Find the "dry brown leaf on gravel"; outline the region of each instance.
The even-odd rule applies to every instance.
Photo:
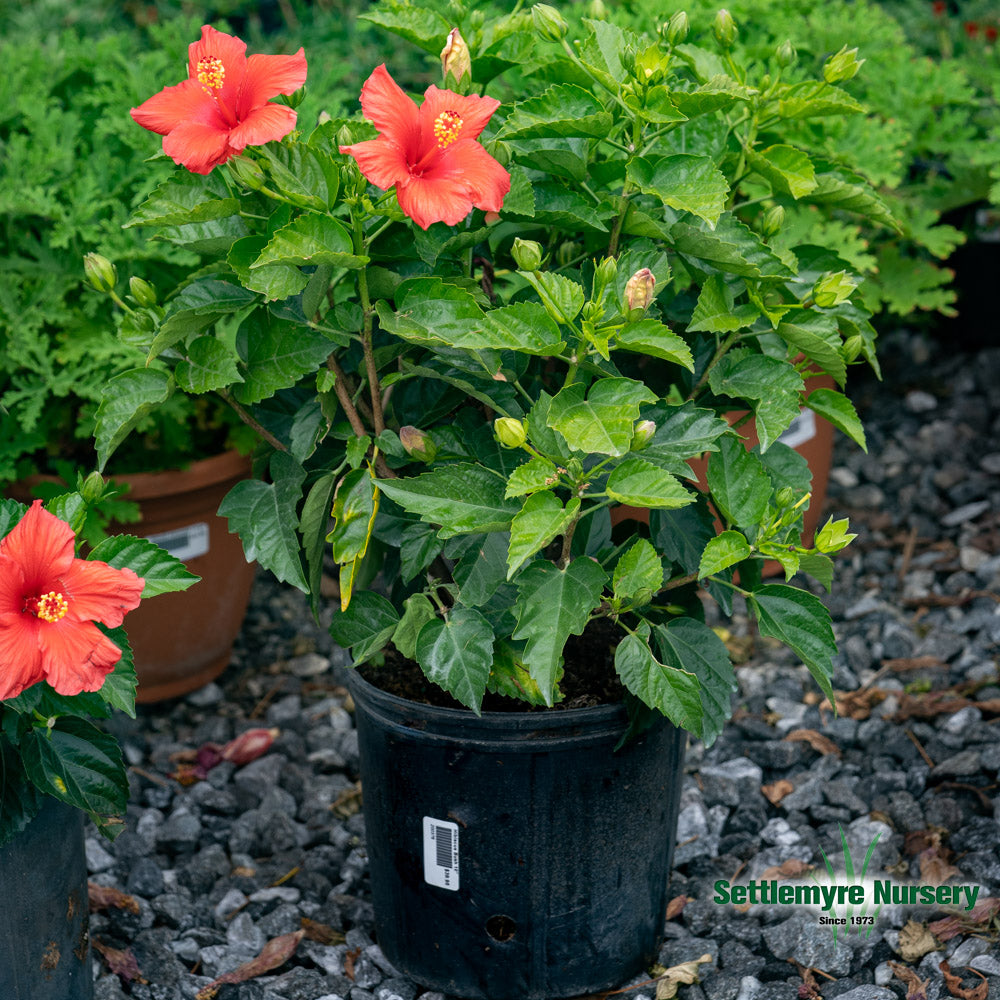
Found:
[[[686,895],[680,895],[671,899],[667,905],[666,912],[666,920],[669,921],[679,916],[682,911],[688,902],[691,902],[693,898]]]
[[[94,948],[101,954],[111,973],[118,975],[124,985],[133,982],[148,983],[147,979],[143,978],[137,964],[136,958],[130,949],[119,949],[109,946],[96,938],[92,940]]]
[[[921,852],[918,857],[921,878],[922,882],[935,886],[942,885],[950,879],[962,875],[959,869],[949,863],[950,852],[940,847],[930,847]]]
[[[354,979],[354,971],[355,963],[361,954],[361,948],[357,947],[345,953],[344,964],[344,973],[346,977],[353,981]]]
[[[945,984],[951,995],[962,1000],[988,1000],[988,983],[985,976],[976,970],[971,968],[968,970],[981,978],[982,982],[973,987],[967,988],[963,986],[961,977],[952,973],[948,961],[939,963],[939,968],[943,973]]]
[[[293,933],[280,936],[267,942],[257,957],[220,976],[211,983],[202,988],[196,995],[196,1000],[213,1000],[222,985],[229,983],[236,984],[245,982],[281,966],[291,957],[305,934],[304,929]]]
[[[306,917],[301,917],[301,924],[306,938],[324,945],[336,945],[344,943],[345,939],[344,933],[324,924]]]
[[[963,911],[930,923],[928,927],[940,941],[945,942],[960,934],[971,933],[982,933],[990,923],[1000,915],[1000,899],[993,897],[987,897],[978,902],[970,912]]]
[[[890,961],[889,965],[897,979],[903,983],[907,990],[905,1000],[927,1000],[927,995],[929,979],[920,979],[914,970],[895,962]]]
[[[791,793],[794,789],[793,783],[787,779],[780,779],[770,784],[763,785],[761,790],[765,797],[774,805],[778,805],[784,797]]]
[[[850,692],[835,692],[835,700],[838,715],[852,718],[858,721],[863,721],[869,717],[874,706],[884,701],[887,696],[887,692],[881,688],[869,687]]]
[[[762,880],[798,878],[814,870],[814,866],[795,858],[784,861],[779,865],[766,869],[758,878]]]
[[[911,918],[900,931],[897,950],[904,961],[912,963],[918,961],[925,955],[940,948],[940,945],[927,925],[917,922]]]
[[[671,967],[662,970],[657,978],[656,1000],[672,1000],[677,996],[677,992],[680,985],[690,985],[699,981],[698,967],[702,964],[712,962],[710,954],[704,954],[700,958]]]
[[[807,743],[818,752],[824,755],[835,755],[840,756],[841,751],[832,740],[815,730],[811,729],[798,729],[790,732],[783,738],[787,741],[794,742],[801,741]]]
[[[91,912],[111,908],[122,909],[134,914],[138,915],[140,911],[139,903],[135,898],[116,888],[98,885],[88,881],[88,894],[89,908]]]

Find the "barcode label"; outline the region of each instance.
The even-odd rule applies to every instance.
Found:
[[[187,561],[209,552],[209,525],[204,522],[198,522],[184,527],[146,536],[147,540],[156,544],[181,561]]]
[[[814,412],[804,407],[778,440],[782,443],[793,448],[810,440],[816,435],[816,425]]]
[[[425,816],[423,820],[423,857],[425,882],[431,885],[454,891],[459,890],[458,825],[452,822],[444,821]]]

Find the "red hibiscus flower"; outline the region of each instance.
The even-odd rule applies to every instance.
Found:
[[[966,34],[970,39],[977,38],[979,31],[979,23],[972,21],[966,21],[963,25]]]
[[[935,17],[943,17],[947,11],[947,5],[945,0],[935,0],[932,4],[932,10]]]
[[[93,622],[97,621],[114,628],[122,624],[125,613],[138,605],[145,581],[129,569],[116,569],[101,561],[74,558],[74,534],[67,524],[43,509],[39,499],[0,543],[0,700],[16,696],[38,681],[45,680],[60,694],[69,695],[98,690],[123,653]]]
[[[168,87],[130,111],[132,118],[144,128],[164,136],[163,151],[177,163],[198,174],[206,174],[250,146],[280,140],[294,128],[297,114],[290,107],[269,102],[271,97],[292,93],[305,83],[307,67],[302,48],[292,56],[254,54],[247,59],[245,42],[205,25],[200,40],[189,45],[189,78],[176,86]]]
[[[511,184],[508,173],[476,140],[500,103],[492,98],[462,95],[430,85],[420,108],[404,93],[382,65],[375,69],[362,88],[360,99],[364,115],[378,127],[380,135],[372,140],[340,147],[340,151],[354,157],[365,177],[384,191],[395,186],[400,209],[425,230],[433,223],[441,221],[453,226],[464,219],[475,206],[489,212],[498,212]]]

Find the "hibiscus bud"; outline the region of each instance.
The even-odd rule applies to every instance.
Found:
[[[787,39],[776,48],[776,61],[780,67],[786,68],[794,64],[797,60],[797,52],[791,41]]]
[[[630,277],[625,288],[625,297],[628,311],[645,311],[653,299],[655,283],[655,279],[651,271],[647,268],[642,268]]]
[[[488,225],[492,225],[500,221],[500,213],[493,211],[487,211],[484,215],[484,222]]]
[[[274,728],[270,729],[256,728],[244,732],[226,744],[221,750],[221,758],[232,762],[238,766],[242,766],[264,755],[270,748],[275,738],[280,734],[280,730]]]
[[[842,355],[846,363],[850,364],[857,360],[861,353],[864,345],[861,335],[855,335],[846,339],[841,350]]]
[[[137,276],[130,277],[129,285],[130,290],[137,303],[141,306],[149,308],[156,305],[157,301],[157,296],[155,288],[152,284]]]
[[[258,164],[246,156],[238,156],[228,160],[228,166],[237,181],[250,189],[259,190],[264,186],[266,180],[264,172]]]
[[[99,472],[95,471],[88,475],[79,487],[79,491],[83,499],[88,505],[97,503],[104,496],[105,483],[102,476]]]
[[[437,453],[437,447],[426,433],[411,425],[407,425],[400,428],[399,435],[400,442],[407,453],[418,461],[432,462]]]
[[[633,436],[630,447],[630,451],[638,451],[643,449],[648,446],[657,429],[656,424],[650,420],[641,420],[634,425]]]
[[[289,95],[283,95],[283,103],[293,109],[297,108],[301,103],[305,96],[306,91],[305,84]]]
[[[603,0],[591,0],[588,9],[588,17],[595,20],[606,20],[608,16],[608,9]]]
[[[689,30],[689,18],[685,11],[677,11],[670,18],[665,27],[666,40],[671,46],[682,43],[687,37]]]
[[[523,240],[519,238],[515,238],[512,249],[512,256],[520,269],[528,271],[537,271],[541,266],[543,254],[541,245],[534,241]]]
[[[593,282],[592,300],[598,303],[602,301],[607,288],[614,280],[617,274],[617,261],[612,257],[606,257],[596,265]]]
[[[816,281],[812,291],[812,297],[815,305],[821,308],[831,308],[847,300],[856,288],[858,282],[854,275],[849,275],[843,270],[826,274]]]
[[[535,4],[531,9],[532,20],[535,29],[543,38],[553,41],[559,41],[564,38],[568,30],[568,25],[565,19],[554,7],[546,4]]]
[[[727,49],[731,48],[735,40],[737,33],[737,28],[731,15],[727,9],[720,9],[713,22],[713,32],[717,41],[722,48]]]
[[[832,554],[844,548],[858,536],[849,532],[849,522],[846,518],[836,521],[831,517],[817,534],[814,543],[816,549],[823,553]]]
[[[317,117],[317,124],[322,125],[327,122],[332,120],[332,116],[327,111],[322,110]]]
[[[762,234],[766,237],[770,237],[776,235],[780,230],[784,222],[785,216],[785,211],[782,205],[774,205],[765,212],[761,218],[760,226]]]
[[[84,268],[86,277],[90,284],[99,292],[108,292],[113,291],[117,281],[117,269],[105,256],[92,252],[84,255]]]
[[[784,487],[775,494],[775,499],[779,508],[783,508],[789,506],[795,499],[795,491],[790,487]]]
[[[857,60],[858,47],[847,50],[846,44],[834,55],[828,58],[823,67],[823,75],[826,82],[832,84],[848,80],[855,76],[865,60]]]
[[[456,26],[450,32],[446,43],[440,54],[443,76],[446,80],[450,73],[456,81],[460,81],[467,76],[471,77],[471,57],[467,44]]]
[[[494,424],[495,433],[502,446],[511,449],[520,448],[525,444],[527,437],[523,423],[518,419],[503,417],[495,419]]]

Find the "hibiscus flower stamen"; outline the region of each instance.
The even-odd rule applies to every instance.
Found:
[[[452,110],[446,110],[438,115],[433,124],[433,131],[438,148],[443,149],[458,139],[463,123],[463,119],[458,113]]]
[[[38,597],[28,599],[25,603],[25,610],[38,618],[50,623],[57,622],[65,616],[68,610],[68,603],[62,593],[51,591]]]
[[[220,89],[223,85],[225,77],[225,68],[221,59],[214,56],[206,56],[199,60],[197,66],[197,79],[206,86],[216,90]]]

